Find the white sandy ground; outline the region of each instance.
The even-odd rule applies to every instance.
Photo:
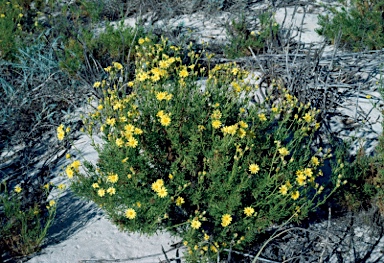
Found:
[[[141,236],[137,234],[120,232],[114,225],[103,216],[101,211],[93,205],[75,197],[67,189],[58,200],[58,210],[55,224],[50,231],[48,239],[48,246],[27,262],[32,263],[66,263],[89,262],[121,262],[157,263],[166,258],[162,254],[162,245],[166,252],[171,246],[181,240],[171,236],[167,233],[161,233],[151,237]],[[375,120],[374,132],[370,131],[369,135],[374,137],[381,133],[381,115],[379,109],[373,109],[372,101],[365,98],[365,94],[371,94],[376,100],[380,100],[379,94],[374,91],[365,91],[364,95],[359,96],[358,100],[350,102],[349,106],[350,110],[345,113],[354,119],[356,103]],[[313,31],[317,26],[317,14],[307,14],[304,23],[305,29],[301,36],[303,42],[318,42],[322,39]],[[203,24],[202,39],[208,39],[215,35],[220,38],[224,32],[219,28],[202,23],[200,15],[195,15],[197,21],[193,24],[192,18],[184,19],[184,23],[196,25]],[[81,137],[75,144],[84,154],[85,159],[97,161],[97,154],[90,145],[87,137]],[[340,120],[335,119],[332,125],[335,130],[341,129]],[[284,15],[282,10],[276,13],[276,18],[278,22],[282,21]],[[60,183],[67,180],[62,176],[56,176],[55,184]],[[301,17],[296,17],[292,23],[301,23]],[[65,159],[57,169],[58,175],[62,169]],[[355,132],[357,137],[366,136],[363,132]],[[175,250],[167,254],[170,258],[175,256]],[[76,155],[76,151],[72,150],[73,154]],[[293,12],[289,8],[287,12]],[[127,259],[123,261],[117,259]]]
[[[165,233],[150,237],[144,236],[134,233],[125,233],[121,232],[104,217],[101,217],[97,219],[93,219],[79,231],[66,240],[59,244],[50,246],[45,249],[42,254],[31,259],[27,262],[34,263],[46,262],[53,263],[97,262],[120,259],[126,262],[133,262],[148,263],[159,262],[165,259],[162,252],[162,245],[165,251],[173,248],[169,245],[176,243],[176,239]],[[166,253],[169,258],[175,258],[175,251]]]

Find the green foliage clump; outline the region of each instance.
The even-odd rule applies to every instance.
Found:
[[[8,191],[6,183],[4,181],[0,186],[1,187],[0,198],[0,251],[4,252],[9,251],[14,256],[25,256],[37,251],[40,249],[48,230],[52,224],[56,213],[56,203],[53,199],[42,204],[40,203],[36,203],[32,206],[26,207],[23,193],[24,189],[17,185],[13,189],[12,193]],[[51,185],[47,184],[44,188],[47,196],[51,188]]]
[[[384,170],[383,163],[384,143],[383,136],[379,136],[379,143],[376,148],[374,155],[370,156],[365,153],[363,149],[360,149],[355,157],[348,157],[348,153],[345,146],[344,148],[342,156],[339,160],[341,166],[345,166],[344,180],[345,184],[342,191],[337,192],[334,197],[338,205],[344,210],[346,209],[350,211],[358,212],[362,210],[367,210],[373,207],[379,209],[382,215],[384,215],[384,205],[383,201],[384,195]],[[344,162],[340,161],[344,159]]]
[[[33,42],[35,36],[40,34],[45,29],[38,21],[45,16],[42,10],[51,9],[52,11],[55,1],[51,0],[44,1],[40,0],[33,1],[29,0],[0,0],[0,32],[2,33],[0,37],[0,59],[11,61],[15,61],[18,51],[18,49],[29,45],[29,43]]]
[[[23,8],[15,1],[0,1],[0,30],[1,34],[0,41],[0,59],[7,58],[11,57],[14,52],[16,52],[22,38],[23,33],[22,28],[21,21],[24,15],[23,12]]]
[[[82,30],[80,35],[75,36],[71,36],[64,41],[65,48],[60,59],[60,68],[72,75],[76,75],[78,72],[85,71],[84,65],[95,62],[101,66],[106,67],[112,63],[112,61],[123,61],[127,62],[133,59],[134,50],[130,53],[130,46],[137,44],[137,39],[145,33],[142,27],[135,29],[124,25],[123,20],[114,26],[108,23],[101,33],[96,34],[87,30]]]
[[[276,42],[277,36],[279,30],[279,26],[274,19],[272,13],[266,12],[259,15],[260,25],[257,31],[252,31],[248,29],[247,21],[244,16],[240,17],[239,21],[233,20],[230,26],[227,27],[227,33],[229,37],[229,44],[225,48],[225,53],[227,57],[231,58],[235,58],[243,56],[247,56],[251,55],[250,48],[256,53],[261,53],[265,51],[271,43]]]
[[[345,47],[354,51],[359,51],[367,49],[372,50],[380,49],[384,47],[384,0],[351,0],[349,6],[346,6],[346,2],[342,1],[343,5],[340,10],[333,8],[328,9],[331,11],[331,15],[319,15],[319,22],[320,28],[316,30],[318,34],[323,35],[334,43],[339,37],[341,42]]]
[[[184,65],[180,56],[183,52],[179,47],[167,45],[166,40],[154,45],[149,38],[141,38],[136,49],[136,77],[128,83],[119,82],[124,67],[117,61],[105,69],[109,77],[93,84],[95,88],[101,90],[103,95],[84,121],[89,134],[101,133],[105,144],[94,146],[100,155],[96,166],[84,161],[87,174],[80,173],[70,165],[64,171],[73,180],[72,188],[76,193],[93,201],[102,207],[114,223],[124,230],[152,234],[159,230],[168,230],[181,237],[188,249],[186,256],[190,262],[201,262],[225,254],[225,248],[246,248],[258,235],[273,225],[288,221],[303,219],[329,196],[340,184],[340,178],[336,178],[335,187],[329,187],[329,178],[324,178],[321,168],[324,160],[331,156],[330,151],[311,151],[313,135],[320,125],[316,120],[319,111],[301,103],[284,88],[275,86],[276,94],[269,97],[263,103],[252,103],[251,96],[258,89],[246,77],[250,74],[235,64],[217,65],[213,68],[203,68],[197,63],[202,54],[187,50],[191,62]],[[62,140],[65,136],[65,126],[59,126],[58,137]],[[203,85],[199,80],[200,75],[209,77]]]

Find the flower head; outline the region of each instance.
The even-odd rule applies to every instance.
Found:
[[[99,88],[101,86],[101,82],[95,82],[93,86],[95,88]]]
[[[182,78],[188,77],[189,74],[187,70],[185,69],[184,69],[179,72],[179,76]]]
[[[221,121],[219,120],[213,120],[212,122],[212,126],[215,130],[216,129],[220,128],[221,125]]]
[[[158,192],[164,184],[164,181],[161,179],[156,180],[153,184],[152,182],[152,189],[153,191]]]
[[[14,190],[16,193],[20,193],[22,191],[22,187],[21,189],[20,185],[16,185],[14,189]]]
[[[114,62],[112,63],[114,68],[118,70],[122,70],[123,68],[123,67],[120,63],[116,62]]]
[[[191,226],[193,229],[199,229],[201,227],[201,223],[196,217],[193,221],[192,219]]]
[[[257,164],[251,164],[249,167],[249,171],[253,174],[259,173],[257,172],[261,169],[260,168]]]
[[[116,123],[116,119],[114,118],[107,118],[106,120],[106,124],[112,126],[113,127]]]
[[[221,129],[224,134],[235,135],[238,128],[238,125],[236,124],[234,125],[226,126]]]
[[[169,115],[168,114],[164,114],[164,115],[160,117],[160,122],[162,126],[169,126],[171,122],[171,119]]]
[[[109,174],[107,178],[107,182],[115,183],[117,182],[119,178],[117,174],[115,173],[113,174]]]
[[[134,209],[130,208],[126,210],[125,213],[126,218],[127,218],[131,220],[135,218],[136,216],[136,211]]]
[[[303,172],[305,176],[306,175],[307,177],[311,177],[313,174],[313,173],[311,168],[305,168]]]
[[[163,186],[157,191],[157,195],[161,198],[163,198],[167,196],[168,194],[167,189]]]
[[[71,165],[70,165],[66,167],[65,172],[69,179],[70,177],[70,179],[73,178],[74,174],[74,172]]]
[[[165,100],[167,97],[168,93],[166,92],[157,92],[156,95],[157,100],[162,101],[160,100]]]
[[[314,156],[311,158],[311,162],[315,167],[319,165],[320,163],[318,158]]]
[[[304,173],[303,171],[299,170],[296,173],[296,180],[299,186],[301,186],[305,185],[307,177]]]
[[[117,138],[115,142],[116,144],[119,148],[123,146],[124,145],[124,141],[120,138]]]
[[[288,191],[288,189],[287,185],[283,184],[285,185],[280,186],[279,191],[282,195],[286,195]]]
[[[228,214],[224,214],[222,217],[222,220],[221,225],[224,227],[228,226],[231,222],[232,220],[232,216]]]
[[[57,135],[59,141],[60,139],[60,141],[64,139],[65,133],[64,126],[62,123],[61,125],[57,127]]]
[[[50,200],[49,202],[49,206],[52,207],[56,204],[55,200]]]
[[[132,148],[136,148],[138,144],[138,142],[132,135],[130,138],[129,136],[128,142],[126,144],[127,146]]]
[[[215,109],[211,115],[211,118],[214,119],[220,119],[222,116],[221,112],[219,112],[221,111],[217,109],[216,111]]]
[[[250,207],[245,207],[244,210],[244,214],[247,216],[252,216],[252,215],[255,211],[254,212],[254,208]]]
[[[303,117],[304,120],[308,123],[310,123],[312,121],[312,117],[311,114],[307,112]]]
[[[176,205],[179,206],[180,206],[185,203],[185,202],[184,198],[179,196],[176,200]]]
[[[79,168],[81,164],[82,163],[78,160],[75,160],[70,166],[77,172],[79,172]]]
[[[248,124],[247,123],[243,121],[239,121],[238,124],[241,126],[239,127],[246,129],[244,128],[248,128]]]
[[[296,191],[292,193],[291,197],[293,200],[297,200],[298,199],[300,195],[299,191]]]
[[[99,189],[97,192],[98,196],[103,197],[105,194],[105,190],[103,189]]]
[[[244,138],[246,135],[246,131],[242,128],[240,128],[237,132],[237,133],[240,138]]]
[[[116,191],[114,187],[110,187],[107,189],[107,193],[112,196],[113,195],[117,192]]]
[[[260,113],[262,114],[258,114],[258,119],[259,117],[260,121],[265,122],[263,121],[267,121],[267,119],[264,113]]]
[[[286,147],[283,147],[279,149],[278,150],[281,156],[284,156],[282,157],[289,155],[289,153],[290,153]]]

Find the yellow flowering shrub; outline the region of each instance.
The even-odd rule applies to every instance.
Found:
[[[99,133],[106,143],[95,146],[100,155],[96,167],[86,162],[87,174],[78,173],[71,164],[70,169],[74,173],[72,188],[80,195],[88,198],[100,205],[121,229],[151,234],[159,230],[168,230],[182,237],[187,247],[186,258],[192,262],[200,262],[204,259],[217,258],[217,253],[224,253],[229,246],[244,250],[260,233],[273,224],[302,219],[334,191],[326,185],[327,179],[322,177],[321,166],[330,153],[321,149],[315,151],[311,150],[313,136],[320,124],[316,122],[318,111],[302,104],[286,90],[281,88],[275,92],[280,99],[272,97],[260,104],[252,102],[251,98],[257,87],[247,80],[248,72],[231,63],[204,69],[198,62],[202,55],[188,49],[189,63],[184,65],[180,48],[169,46],[164,38],[159,44],[153,44],[149,38],[141,38],[136,49],[136,77],[127,84],[117,81],[123,69],[114,65],[108,68],[109,77],[94,85],[103,95],[94,111],[84,121],[90,135]],[[202,76],[206,76],[205,86],[201,85]]]

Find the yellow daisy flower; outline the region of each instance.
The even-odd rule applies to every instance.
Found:
[[[213,120],[212,122],[212,126],[215,130],[216,129],[220,128],[221,125],[221,121],[219,120]]]
[[[240,138],[244,138],[246,135],[246,131],[244,129],[240,128],[237,133],[238,133],[238,134]]]
[[[156,95],[156,99],[160,101],[163,100],[165,100],[167,96],[167,92],[157,92]]]
[[[114,187],[110,187],[107,189],[107,193],[112,196],[113,195],[117,192],[116,191]]]
[[[193,229],[199,229],[201,227],[201,223],[196,217],[193,221],[192,219],[191,226]]]
[[[314,157],[311,158],[311,161],[312,163],[315,167],[319,165],[320,163],[318,158],[314,156]]]
[[[214,119],[220,119],[222,116],[222,112],[221,114],[220,110],[214,110],[212,114],[211,113],[211,118]]]
[[[305,168],[303,172],[307,177],[311,177],[313,174],[312,169],[310,168]]]
[[[285,185],[280,186],[279,191],[282,195],[286,195],[288,191],[288,187],[284,184]]]
[[[224,228],[225,227],[231,224],[232,219],[231,215],[227,214],[225,214],[222,216],[222,220],[221,224]]]
[[[126,218],[131,219],[129,220],[133,220],[136,216],[136,211],[134,209],[130,208],[126,210],[125,213]]]
[[[157,191],[157,195],[161,198],[163,198],[167,196],[168,194],[167,189],[164,187],[159,187],[161,188]]]
[[[291,197],[293,200],[297,200],[298,199],[300,195],[299,191],[296,191],[292,193]]]
[[[249,170],[252,174],[256,174],[260,169],[260,167],[256,164],[252,164],[249,166]]]
[[[286,147],[283,147],[279,149],[278,150],[281,156],[284,156],[282,157],[289,155],[289,153],[290,153]]]
[[[71,166],[67,166],[65,170],[65,172],[69,179],[70,177],[70,179],[73,178],[74,174],[74,172]]]
[[[141,45],[145,43],[145,39],[141,38],[138,40],[139,45],[140,44]]]
[[[115,142],[118,147],[122,147],[124,145],[124,141],[120,138],[118,138],[118,140],[117,138]]]
[[[116,183],[118,181],[119,177],[116,173],[112,174],[109,174],[107,178],[107,182]]]
[[[49,206],[52,207],[56,204],[55,200],[50,200],[49,202]]]
[[[244,128],[248,128],[248,124],[243,121],[239,121],[238,124],[241,126],[239,127],[246,129]]]
[[[303,173],[299,173],[296,178],[296,180],[299,186],[301,186],[305,185],[306,181],[306,175]]]
[[[304,120],[308,123],[310,123],[312,121],[312,117],[310,113],[306,113],[303,117]]]
[[[78,173],[79,169],[80,165],[81,167],[81,162],[78,160],[74,160],[76,161],[72,162],[71,167],[75,169],[75,171],[77,171]]]
[[[93,86],[95,88],[99,88],[101,86],[101,82],[95,82]]]
[[[105,190],[103,189],[99,189],[97,192],[97,194],[101,197],[103,197],[105,194]]]
[[[128,142],[126,144],[127,146],[132,148],[136,148],[138,144],[138,142],[132,135],[128,140]]]
[[[158,192],[163,185],[164,185],[164,181],[161,179],[156,180],[153,184],[152,182],[152,190],[156,192]]]
[[[267,119],[264,113],[260,113],[262,114],[258,114],[258,119],[259,117],[260,121],[265,122],[263,121],[267,121]]]
[[[18,185],[16,185],[14,189],[14,190],[16,193],[20,193],[22,190],[22,188]]]
[[[176,200],[176,205],[179,206],[180,206],[185,203],[185,201],[183,197],[178,197]]]
[[[188,77],[188,75],[189,75],[187,70],[185,69],[184,69],[179,72],[179,76],[182,78]]]
[[[165,114],[161,117],[160,118],[160,122],[162,126],[169,126],[171,122],[171,118],[166,114]]]
[[[244,210],[244,214],[247,216],[252,216],[252,215],[255,211],[254,212],[254,208],[250,207],[245,207]]]

